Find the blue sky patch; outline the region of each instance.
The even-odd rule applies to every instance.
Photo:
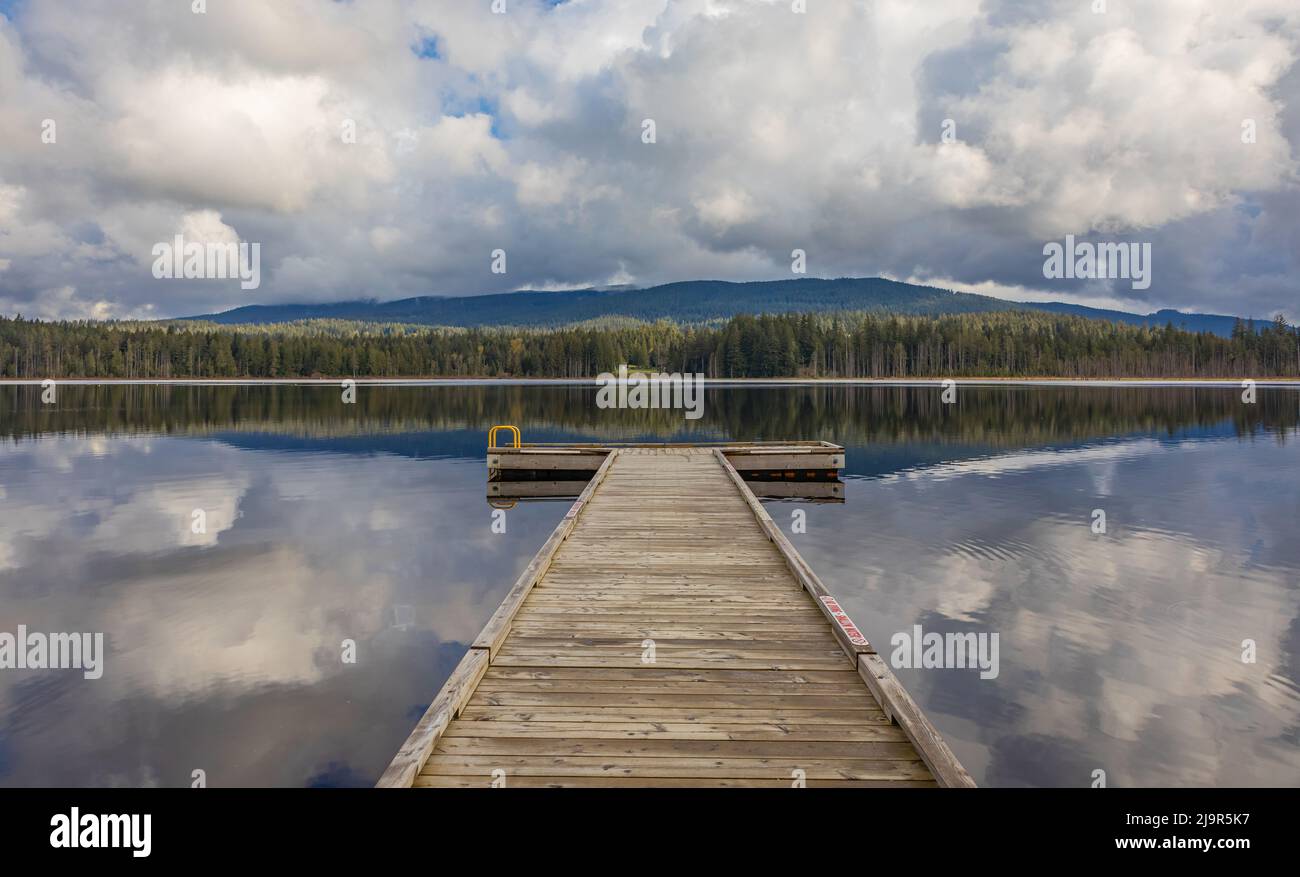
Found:
[[[412,46],[412,50],[418,58],[427,59],[440,60],[442,56],[439,49],[439,43],[436,36],[431,35],[423,38]]]
[[[494,138],[500,140],[506,139],[502,134],[500,127],[499,110],[499,102],[495,99],[479,96],[469,99],[461,99],[451,96],[444,96],[442,103],[443,111],[445,115],[457,117],[480,114],[485,114],[491,117],[491,133]]]

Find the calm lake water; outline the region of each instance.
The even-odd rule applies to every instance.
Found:
[[[103,631],[107,650],[102,679],[74,671],[0,669],[0,785],[187,786],[201,769],[210,785],[370,785],[375,781],[471,641],[569,505],[565,502],[524,503],[507,513],[507,533],[494,535],[485,494],[484,438],[492,423],[519,423],[527,440],[828,439],[848,446],[844,504],[768,503],[788,531],[793,509],[807,510],[807,532],[791,538],[883,655],[898,630],[998,633],[1000,674],[985,680],[974,670],[897,670],[900,679],[982,786],[1088,786],[1099,768],[1110,785],[1300,785],[1300,392],[1261,388],[1255,405],[1242,404],[1239,388],[1120,388],[962,387],[956,405],[941,405],[938,387],[711,387],[699,422],[665,412],[598,410],[592,388],[532,385],[360,387],[353,406],[333,386],[61,386],[55,404],[41,404],[39,387],[0,386],[0,631]],[[342,661],[343,640],[356,643],[356,663]],[[1106,533],[1093,533],[1094,509],[1106,513]],[[193,533],[194,510],[203,509],[207,532]],[[1243,661],[1244,640],[1254,641],[1255,662]]]

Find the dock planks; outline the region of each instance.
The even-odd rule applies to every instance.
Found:
[[[852,624],[835,620],[836,605],[721,452],[704,448],[659,447],[614,449],[495,614],[380,781],[379,786],[453,787],[612,786],[775,786],[899,787],[974,785],[942,740]]]

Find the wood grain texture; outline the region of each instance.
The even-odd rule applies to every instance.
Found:
[[[384,784],[435,788],[604,786],[763,786],[908,787],[953,784],[955,762],[933,758],[940,739],[930,723],[862,658],[876,658],[873,648],[847,641],[845,628],[819,598],[826,593],[720,450],[691,446],[621,447],[607,455],[570,517],[556,529],[473,645],[487,663],[453,711],[442,708],[395,760]],[[726,446],[737,455],[814,455],[843,450],[825,443],[788,443],[778,446]]]

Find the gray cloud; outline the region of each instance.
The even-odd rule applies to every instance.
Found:
[[[1159,0],[1112,4],[1104,15],[1072,0],[810,3],[806,16],[775,0],[576,0],[563,4],[511,0],[506,15],[454,0],[376,0],[366,3],[209,1],[206,15],[164,0],[110,7],[90,0],[0,5],[0,201],[0,311],[49,317],[170,316],[251,303],[479,292],[700,278],[754,279],[787,276],[791,249],[806,249],[811,273],[825,276],[878,274],[1009,295],[1297,317],[1297,165],[1292,144],[1300,133],[1300,12],[1290,0]],[[149,250],[210,213],[240,239],[262,243],[263,286],[245,293],[235,281],[155,281]],[[1067,284],[1042,278],[1042,245],[1068,235],[1153,242],[1154,284],[1140,293],[1123,281]],[[508,250],[508,274],[490,273],[490,252]],[[657,143],[640,142],[645,118],[657,122]],[[1256,143],[1241,143],[1242,121],[1255,120]],[[57,124],[57,143],[41,142],[44,119]],[[955,122],[957,142],[940,142],[943,120]],[[346,121],[355,122],[356,143],[342,140]]]

